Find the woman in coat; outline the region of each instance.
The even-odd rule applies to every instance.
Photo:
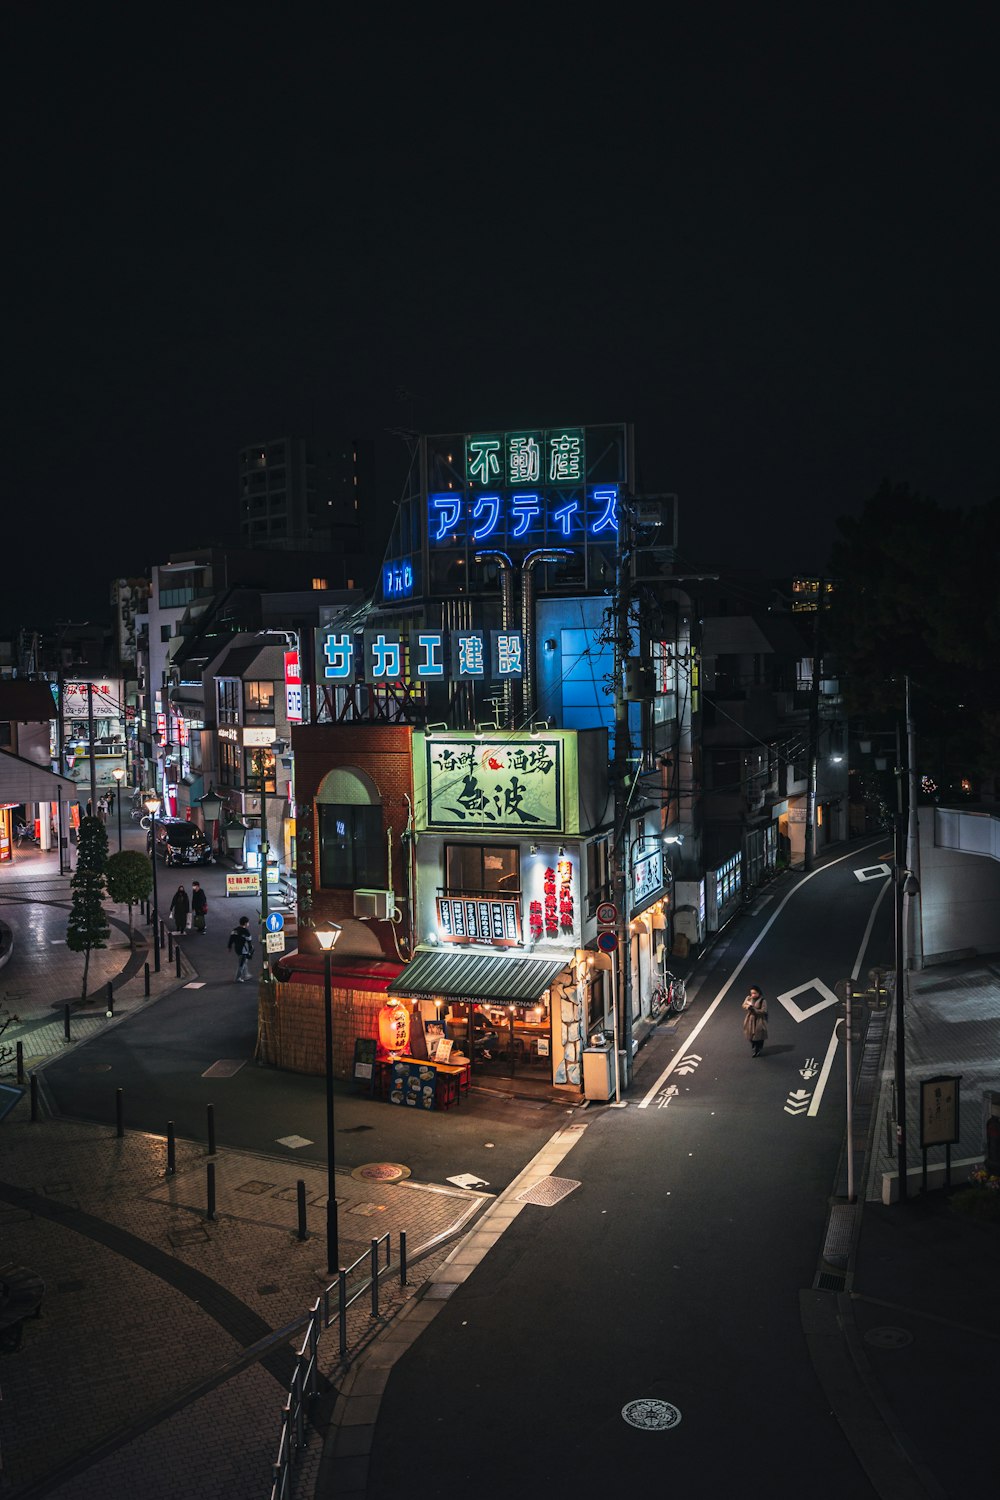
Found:
[[[743,1031],[752,1048],[752,1056],[759,1056],[768,1033],[767,1026],[767,1007],[759,987],[752,985],[742,1005],[744,1013]]]
[[[186,931],[188,916],[190,908],[189,899],[182,883],[177,890],[170,905],[170,914],[174,921],[176,932],[181,933]]]

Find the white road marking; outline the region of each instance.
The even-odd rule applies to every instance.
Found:
[[[793,1115],[801,1115],[805,1110],[810,1097],[808,1090],[798,1089],[788,1094],[783,1111]]]
[[[775,998],[798,1024],[827,1008],[838,1003],[838,997],[818,978],[814,978],[790,990],[780,994]],[[825,997],[815,1004],[805,1009],[796,1005],[794,997],[809,991],[815,991]]]
[[[854,871],[855,878],[861,883],[867,882],[891,875],[891,867],[884,863]]]
[[[808,1112],[809,1117],[814,1117],[818,1112],[824,1091],[832,1066],[838,1043],[837,1030],[835,1025]]]
[[[857,980],[874,923],[879,907],[890,887],[891,883],[891,872],[886,871],[890,876],[885,882],[874,904],[859,948],[858,953],[852,972],[852,980]]]
[[[805,876],[788,893],[768,920],[735,969],[686,1040],[690,1047],[711,1018],[788,902],[816,875],[824,872],[840,862],[855,858],[860,851],[854,850]],[[679,1053],[667,1066],[638,1105],[639,1109],[647,1108],[685,1054]],[[863,848],[871,847],[883,841],[879,838]]]

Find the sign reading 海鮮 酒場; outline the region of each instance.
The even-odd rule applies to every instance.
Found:
[[[427,829],[480,831],[484,829],[544,833],[565,831],[564,782],[567,745],[565,733],[554,732],[537,736],[499,733],[495,735],[430,734],[414,736],[414,768],[420,823]]]

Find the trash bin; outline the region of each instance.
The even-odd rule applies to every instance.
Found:
[[[584,1094],[588,1101],[605,1102],[613,1096],[614,1088],[612,1066],[613,1050],[606,1046],[591,1046],[583,1049],[583,1072]]]

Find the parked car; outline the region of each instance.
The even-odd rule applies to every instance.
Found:
[[[155,825],[156,848],[158,856],[168,865],[207,865],[214,861],[211,846],[203,831],[195,824],[182,819],[168,818],[157,818]],[[147,839],[147,854],[152,854],[152,829]]]

